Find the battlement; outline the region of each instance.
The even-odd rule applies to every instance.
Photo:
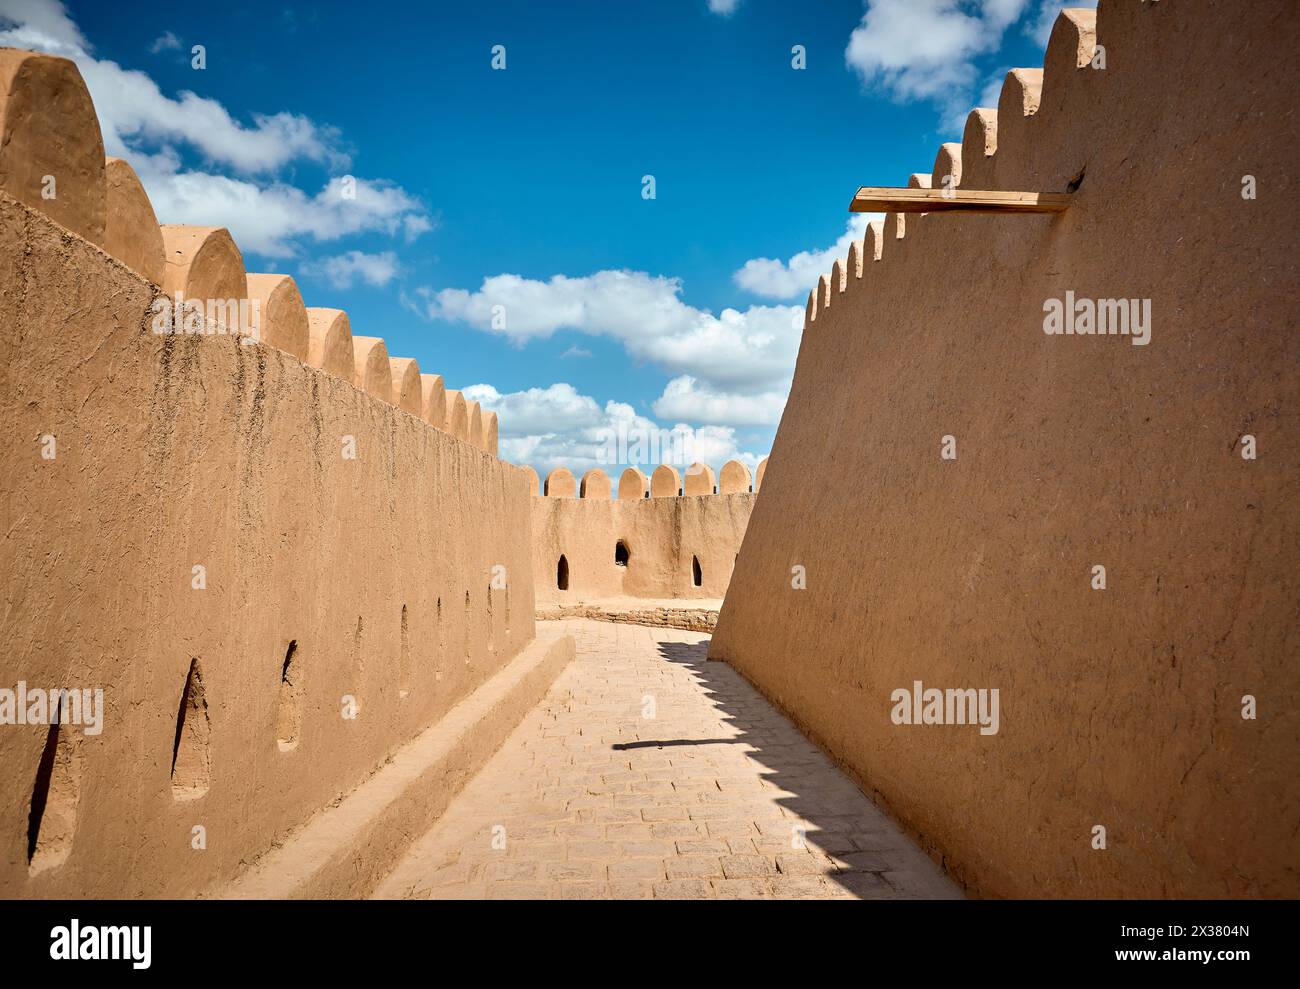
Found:
[[[422,373],[415,359],[390,356],[382,338],[354,336],[345,311],[307,307],[292,276],[246,272],[241,250],[224,227],[159,224],[146,192],[128,161],[106,157],[94,104],[75,63],[66,58],[16,49],[0,48],[0,189],[90,242],[158,287],[166,298],[154,299],[152,329],[159,333],[233,333],[278,349],[495,457],[498,453],[498,415],[445,390],[441,375]]]
[[[767,466],[767,457],[761,460],[752,474],[748,466],[739,460],[728,460],[717,474],[707,463],[695,462],[682,473],[674,466],[665,464],[656,467],[649,478],[638,467],[629,467],[622,471],[616,490],[607,472],[599,468],[588,469],[579,481],[567,467],[554,468],[539,486],[539,478],[533,467],[522,467],[533,494],[551,498],[572,498],[625,501],[652,498],[694,497],[758,492]]]
[[[1042,67],[1008,71],[996,107],[971,110],[961,143],[941,145],[930,171],[909,177],[907,187],[1070,196],[1063,212],[888,212],[809,292],[796,371],[765,484],[711,642],[710,658],[731,663],[815,737],[969,889],[986,896],[1294,897],[1296,874],[1283,865],[1294,845],[1295,638],[1286,620],[1297,598],[1294,427],[1298,394],[1294,164],[1282,153],[1297,137],[1292,60],[1300,32],[1293,2],[1101,0],[1096,10],[1064,10],[1055,21]],[[1000,687],[1005,718],[996,737],[893,720],[890,692],[917,683]],[[1100,300],[1140,298],[1152,314],[1146,346],[1102,334],[1054,335],[1043,314],[1072,295]],[[1255,720],[1241,705],[1266,693],[1274,716]],[[1107,832],[1109,851],[1087,839]]]
[[[941,189],[1016,190],[1031,184],[1037,192],[1076,193],[1083,184],[1091,146],[1077,126],[1074,105],[1083,100],[1101,98],[1109,85],[1105,68],[1096,69],[1098,9],[1063,9],[1056,19],[1041,68],[1013,68],[1006,73],[996,108],[974,108],[968,114],[961,143],[941,143],[929,172],[909,175],[908,188]],[[859,293],[877,291],[890,270],[932,237],[931,230],[950,230],[955,217],[887,212],[884,219],[869,223],[862,239],[851,243],[846,258],[837,261],[809,292],[805,312],[805,331]],[[1154,7],[1159,0],[1101,4],[1107,30],[1121,36],[1138,7]],[[989,243],[990,256],[998,258],[998,239]],[[1049,219],[1020,220],[1043,225]]]

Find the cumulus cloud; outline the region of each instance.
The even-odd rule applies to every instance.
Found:
[[[655,414],[666,419],[741,426],[765,426],[778,424],[785,404],[788,390],[771,390],[750,394],[722,391],[689,375],[683,375],[671,380],[653,406]]]
[[[821,275],[829,272],[835,260],[847,258],[850,243],[863,238],[867,224],[876,219],[883,219],[883,214],[854,214],[847,222],[845,231],[832,246],[821,249],[801,251],[784,262],[778,259],[762,258],[750,259],[732,275],[737,286],[761,296],[777,299],[795,298],[811,291]]]
[[[356,178],[356,197],[345,196],[342,177],[335,177],[312,195],[274,175],[297,161],[310,161],[335,171],[351,163],[337,130],[288,111],[250,115],[251,124],[238,121],[220,102],[189,91],[168,97],[148,75],[93,56],[91,46],[59,0],[1,0],[0,5],[0,44],[50,52],[76,60],[94,101],[108,155],[126,158],[136,168],[161,222],[227,226],[242,250],[277,257],[297,255],[303,240],[325,242],[356,234],[377,232],[411,239],[433,228],[433,222],[422,204],[398,185],[384,180]],[[182,167],[182,151],[188,149],[204,161],[207,170]],[[180,42],[170,31],[154,42],[156,51]]]
[[[300,269],[304,275],[323,278],[337,289],[350,289],[357,280],[375,287],[384,287],[400,273],[400,266],[394,251],[370,254],[355,249],[340,255],[326,257],[300,265]]]
[[[964,119],[978,75],[975,58],[998,49],[1007,29],[1020,18],[1030,0],[869,0],[860,25],[852,32],[845,54],[846,62],[868,85],[879,86],[897,100],[928,100],[941,106],[947,120]]]
[[[717,315],[688,305],[681,298],[682,280],[627,270],[604,270],[585,276],[556,275],[545,282],[507,273],[486,278],[478,289],[417,290],[418,309],[431,320],[464,322],[474,328],[503,335],[520,344],[566,329],[617,339],[634,358],[653,362],[673,374],[688,373],[734,387],[751,388],[789,379],[802,328],[802,307],[754,305],[743,311],[727,308]]]
[[[753,469],[762,457],[740,447],[733,428],[714,425],[693,428],[680,421],[669,427],[638,414],[626,403],[610,401],[603,405],[566,383],[557,383],[545,388],[534,388],[506,394],[487,384],[474,384],[462,390],[465,397],[499,413],[501,455],[510,462],[531,465],[543,475],[556,467],[567,467],[577,475],[597,466],[615,478],[630,463],[648,471],[667,459],[682,467],[699,460],[717,469],[728,459],[740,459]],[[620,452],[631,454],[628,459],[616,456]]]

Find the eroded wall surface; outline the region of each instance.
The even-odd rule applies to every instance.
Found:
[[[317,810],[364,779],[386,756],[500,668],[532,638],[531,499],[523,473],[488,453],[277,348],[227,335],[157,335],[147,314],[157,288],[86,241],[5,195],[0,195],[0,391],[6,423],[0,465],[5,540],[0,545],[5,600],[0,686],[100,688],[106,707],[100,735],[64,724],[55,741],[43,725],[0,727],[0,896],[184,896],[221,883]],[[489,589],[497,565],[506,585]]]
[[[1057,21],[1041,76],[1019,69],[1008,77],[998,109],[974,111],[961,148],[946,150],[922,185],[957,176],[961,188],[1075,193],[1062,216],[888,216],[821,284],[810,303],[794,384],[709,655],[739,668],[845,765],[974,893],[993,896],[1220,897],[1300,895],[1297,683],[1298,377],[1295,169],[1298,24],[1293,3],[1102,0],[1097,13],[1075,12]],[[1151,300],[1152,338],[1046,335],[1043,304],[1070,291],[1078,297]],[[892,691],[928,687],[1000,689],[1000,730],[989,736],[970,725],[894,725]],[[792,568],[806,568],[806,590],[792,588]],[[1242,198],[1247,175],[1257,180],[1258,198]],[[1106,588],[1094,589],[1094,565],[1106,567]],[[954,438],[956,459],[942,459],[945,435]],[[1091,67],[1097,44],[1105,46],[1105,69]],[[1257,440],[1257,459],[1244,459],[1247,435]],[[1243,718],[1246,696],[1256,699],[1257,718]]]

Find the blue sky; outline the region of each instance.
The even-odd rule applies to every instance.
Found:
[[[849,241],[847,202],[859,184],[904,185],[910,172],[929,171],[940,142],[959,139],[967,110],[993,102],[1007,68],[1039,65],[1056,4],[1041,0],[828,0],[663,0],[654,4],[497,2],[474,4],[201,4],[0,0],[0,43],[76,57],[99,111],[108,151],[133,162],[162,221],[229,226],[251,271],[287,272],[296,278],[308,305],[346,308],[355,334],[383,336],[394,356],[407,356],[500,413],[503,457],[545,470],[562,463],[579,472],[597,462],[599,430],[618,423],[692,428],[695,454],[717,468],[732,455],[754,464],[768,452],[792,374],[807,291]],[[349,174],[358,181],[358,198],[344,202],[339,183]],[[206,69],[192,67],[192,46],[205,46]],[[491,68],[495,45],[505,45],[505,70]],[[806,50],[806,69],[791,67],[795,44]],[[645,175],[654,175],[655,199],[642,198]]]

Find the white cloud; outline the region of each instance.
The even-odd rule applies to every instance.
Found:
[[[383,287],[393,280],[401,271],[394,251],[371,254],[356,250],[342,254],[304,263],[300,267],[303,274],[323,278],[337,289],[350,289],[357,280],[375,287]]]
[[[795,298],[811,291],[822,274],[829,273],[836,259],[846,259],[850,243],[863,238],[867,224],[874,219],[883,219],[883,214],[854,214],[847,222],[845,231],[831,247],[797,253],[784,263],[778,259],[762,258],[750,259],[733,274],[733,280],[742,288],[761,296],[777,299]]]
[[[660,397],[652,406],[655,414],[666,419],[695,422],[744,426],[765,426],[778,424],[786,401],[788,389],[767,391],[751,394],[721,391],[688,375],[683,375],[669,381]]]
[[[345,198],[342,178],[333,178],[314,195],[282,182],[260,185],[252,181],[197,171],[179,171],[175,155],[164,154],[132,157],[133,162],[161,222],[227,226],[241,250],[271,257],[289,257],[300,253],[298,241],[331,242],[350,235],[377,232],[409,240],[428,229],[429,221],[420,204],[399,187],[387,182],[356,179],[356,198]]]
[[[181,49],[181,41],[172,31],[168,30],[153,41],[149,47],[150,53],[157,54],[164,51],[177,50]]]
[[[565,352],[561,354],[561,358],[589,358],[593,356],[592,352],[584,348],[575,345],[569,347]]]
[[[618,339],[632,357],[653,362],[673,374],[687,373],[732,387],[749,388],[789,380],[802,327],[802,306],[753,306],[743,311],[727,308],[718,315],[689,306],[681,300],[682,280],[626,270],[608,270],[581,277],[557,275],[545,282],[507,273],[486,278],[479,289],[417,290],[423,313],[432,320],[461,321],[480,330],[501,334],[520,344],[565,329]]]
[[[943,108],[946,120],[964,119],[978,74],[974,58],[997,49],[1007,28],[1019,19],[1029,0],[869,0],[860,25],[852,32],[845,54],[847,64],[858,72],[866,85],[879,85],[897,100],[931,100]]]
[[[710,12],[724,16],[730,16],[739,6],[741,0],[707,0],[707,5]]]
[[[344,199],[341,178],[335,177],[314,195],[273,176],[297,161],[310,161],[335,170],[350,164],[336,129],[286,111],[251,115],[251,125],[238,121],[218,101],[186,91],[169,98],[148,75],[93,56],[92,48],[59,0],[0,0],[0,44],[51,52],[76,60],[94,101],[108,155],[126,158],[136,168],[161,222],[227,226],[242,250],[278,258],[300,254],[303,240],[326,242],[361,233],[381,233],[410,240],[434,227],[423,205],[399,186],[386,180],[357,178],[355,199]],[[181,149],[192,149],[212,168],[233,171],[234,177],[217,171],[182,168]],[[153,43],[166,49],[180,41],[169,31]]]
[[[67,14],[62,4],[53,0],[3,0],[0,4],[0,46],[44,51],[68,57],[88,51],[90,46],[81,31]]]
[[[564,382],[550,386],[503,394],[489,384],[475,384],[462,390],[465,397],[499,413],[500,453],[509,462],[532,465],[543,476],[555,467],[566,466],[578,476],[596,466],[615,478],[627,464],[610,456],[619,449],[609,441],[612,436],[629,437],[627,452],[636,455],[640,438],[652,434],[663,438],[662,452],[686,454],[676,461],[679,468],[698,460],[718,469],[729,459],[741,459],[753,469],[762,456],[739,447],[734,428],[712,425],[692,428],[680,422],[669,428],[636,413],[629,404],[611,401],[603,405]],[[664,458],[652,460],[637,456],[635,463],[648,473]],[[652,445],[642,440],[639,449],[648,452]]]

